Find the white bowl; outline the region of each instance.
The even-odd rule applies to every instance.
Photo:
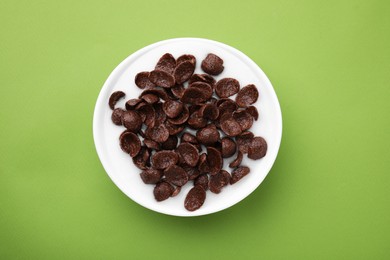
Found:
[[[282,133],[282,119],[280,107],[276,94],[269,80],[262,70],[248,57],[241,52],[227,45],[211,40],[195,38],[178,38],[161,41],[145,47],[132,54],[117,66],[108,78],[99,94],[95,108],[93,122],[93,132],[96,149],[102,164],[108,175],[121,191],[134,201],[143,206],[154,211],[170,215],[181,216],[198,216],[217,212],[227,208],[241,201],[255,190],[264,179],[270,170],[276,158],[280,145]],[[236,78],[242,87],[248,84],[255,84],[259,91],[259,98],[255,105],[259,112],[259,120],[254,123],[251,130],[255,135],[264,137],[268,144],[267,156],[257,161],[248,159],[245,154],[242,165],[250,167],[251,171],[248,175],[235,184],[224,187],[221,193],[217,194],[207,191],[206,200],[201,208],[193,212],[187,211],[184,207],[184,199],[189,190],[193,187],[192,182],[186,184],[178,195],[162,202],[158,202],[154,199],[153,192],[154,185],[147,185],[143,183],[139,175],[141,171],[133,165],[132,159],[119,148],[119,136],[124,128],[113,124],[111,120],[111,110],[108,105],[108,100],[112,92],[119,90],[125,91],[126,97],[116,104],[123,107],[126,100],[137,97],[142,92],[134,83],[134,78],[137,73],[143,71],[151,71],[160,57],[168,52],[177,57],[183,54],[193,54],[197,59],[195,73],[203,73],[200,68],[201,61],[205,58],[208,53],[214,53],[224,60],[224,71],[216,77],[216,80],[226,77]],[[233,160],[235,155],[224,162],[224,169],[232,172],[227,163]]]

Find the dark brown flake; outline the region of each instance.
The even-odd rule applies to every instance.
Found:
[[[145,71],[137,74],[135,78],[135,83],[140,89],[151,88],[155,87],[156,85],[149,80],[150,73],[146,71]]]
[[[159,182],[163,174],[164,173],[160,170],[154,169],[146,169],[140,173],[140,176],[142,180],[145,184],[155,184]]]
[[[194,181],[194,186],[198,185],[202,186],[202,188],[206,191],[208,190],[209,180],[208,175],[206,174],[202,174],[198,176]]]
[[[176,135],[170,135],[167,140],[163,143],[161,145],[162,149],[167,150],[172,150],[176,149],[177,143],[178,143],[178,139]]]
[[[158,151],[159,149],[160,151],[160,144],[152,140],[148,139],[144,139],[143,141],[144,145],[150,149],[153,149]]]
[[[176,165],[172,165],[167,168],[164,171],[165,180],[170,183],[177,186],[181,186],[185,185],[188,181],[188,177],[186,171],[181,167]]]
[[[172,135],[176,135],[182,132],[185,126],[183,125],[176,125],[172,124],[168,121],[167,121],[164,123],[167,129],[168,129],[169,135],[174,136]]]
[[[170,74],[164,71],[160,70],[154,70],[150,72],[149,80],[157,86],[165,88],[169,88],[175,85],[175,78]]]
[[[230,168],[235,168],[239,166],[240,166],[241,163],[243,158],[243,153],[240,151],[238,151],[237,156],[229,165]]]
[[[223,160],[220,151],[213,147],[207,147],[207,163],[210,169],[210,174],[213,175],[217,174],[222,168],[223,166]]]
[[[172,165],[176,165],[178,163],[179,159],[178,155],[173,151],[169,151],[163,150],[165,151],[160,151],[155,153],[151,158],[151,161],[153,168],[158,169],[165,169]]]
[[[203,205],[206,198],[206,193],[202,186],[198,185],[197,185],[190,190],[185,199],[184,206],[188,211],[194,211],[198,209]]]
[[[128,111],[124,111],[122,114],[122,122],[125,127],[130,131],[134,133],[137,133],[141,128],[142,124],[142,120],[140,116],[137,112],[130,110]]]
[[[150,139],[159,143],[163,143],[164,142],[168,139],[169,135],[169,131],[168,130],[164,124],[160,124],[151,128],[147,128],[145,132],[146,137]]]
[[[242,167],[239,167],[234,170],[233,171],[231,175],[230,183],[231,185],[237,182],[242,179],[242,178],[248,174],[249,174],[250,170],[249,168],[245,166],[240,166]]]
[[[202,62],[201,65],[202,70],[209,74],[214,75],[218,75],[224,70],[223,61],[221,58],[214,54],[209,53],[206,57]]]
[[[244,110],[240,111],[237,111],[233,113],[233,118],[240,124],[242,132],[243,131],[247,130],[252,127],[253,123],[253,117],[248,113]]]
[[[152,104],[156,103],[160,100],[159,96],[158,96],[154,94],[144,94],[146,95],[142,95],[141,98],[143,100],[150,104]]]
[[[187,107],[188,106],[183,105],[182,107],[182,111],[181,112],[177,117],[173,118],[168,118],[168,121],[172,124],[177,125],[181,125],[185,123],[188,120],[189,116],[189,111]]]
[[[155,70],[160,70],[165,72],[169,74],[173,74],[173,72],[176,66],[176,61],[174,57],[169,53],[166,53],[160,58],[155,67]]]
[[[183,105],[181,102],[172,100],[167,100],[163,105],[163,109],[166,115],[170,118],[174,118],[178,116],[182,113],[183,109]]]
[[[185,55],[180,55],[182,56],[178,57],[177,62],[178,65],[183,62],[188,61],[194,64],[195,67],[196,63],[196,59],[193,55],[189,54],[183,54]]]
[[[119,99],[123,98],[125,95],[125,93],[121,91],[117,91],[112,93],[109,99],[109,106],[113,111],[115,108],[115,106]]]
[[[236,79],[232,78],[223,78],[216,83],[215,88],[216,94],[221,98],[227,98],[238,93],[240,89],[240,85],[238,81]]]
[[[162,201],[167,199],[172,195],[174,191],[174,187],[172,187],[172,185],[166,182],[160,182],[159,184],[158,182],[153,191],[155,199],[158,201]]]
[[[174,80],[175,80],[177,84],[181,84],[188,80],[192,75],[195,69],[195,65],[193,62],[189,61],[185,61],[179,64],[178,64],[174,71]]]
[[[237,147],[236,143],[230,138],[228,137],[223,137],[221,141],[221,153],[223,158],[228,158],[234,155],[236,151]]]
[[[214,124],[210,124],[208,125],[202,129],[198,130],[196,134],[196,137],[199,143],[206,145],[210,145],[215,143],[219,140],[220,136],[219,132]]]
[[[190,165],[188,166],[194,167],[197,165],[199,158],[199,156],[197,148],[193,145],[189,143],[182,143],[177,147],[176,151],[179,156],[180,163]]]
[[[243,107],[247,107],[252,104],[256,102],[258,98],[259,94],[257,89],[255,85],[251,84],[242,88],[238,93],[236,97],[236,102],[238,106]]]
[[[207,74],[193,74],[189,80],[189,84],[192,84],[194,82],[203,82],[207,83],[211,86],[213,86],[215,84],[216,80],[211,76]]]
[[[215,120],[218,118],[219,114],[219,110],[215,104],[208,103],[208,104],[203,104],[199,110],[199,115],[204,118],[206,119]]]
[[[137,135],[131,132],[127,131],[126,131],[120,135],[120,146],[122,150],[126,153],[130,154],[131,158],[132,157],[136,156],[139,152],[141,148],[141,144],[140,140]]]
[[[210,176],[209,181],[209,187],[210,191],[217,194],[220,193],[223,187],[229,184],[230,176],[230,174],[224,170],[222,170],[217,173],[218,174],[212,175]]]
[[[249,146],[252,141],[254,134],[253,133],[249,131],[246,131],[240,134],[241,135],[236,136],[236,140],[238,147],[238,148],[243,154],[248,153]]]
[[[259,114],[257,108],[254,106],[251,106],[247,107],[245,111],[251,115],[255,121],[257,121],[259,116]]]
[[[229,117],[220,120],[220,125],[221,129],[227,136],[232,137],[236,136],[240,134],[242,130],[240,125],[233,117],[229,116]]]
[[[141,149],[138,154],[134,157],[132,159],[135,166],[142,170],[147,169],[148,166],[150,166],[150,153],[149,149],[144,146],[142,146]]]
[[[122,125],[122,118],[123,112],[126,112],[123,109],[119,108],[115,108],[112,113],[111,117],[112,121],[115,125]]]
[[[260,137],[254,137],[251,142],[249,146],[248,153],[248,158],[255,160],[262,158],[266,155],[267,151],[267,143],[264,138]]]

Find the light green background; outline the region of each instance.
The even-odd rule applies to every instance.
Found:
[[[390,1],[202,1],[21,1],[1,0],[0,8],[0,258],[69,259],[219,259],[368,259],[390,259],[390,162],[389,158],[390,108]],[[92,135],[92,114],[97,96],[108,75],[124,58],[144,46],[163,39],[188,36],[214,39],[238,48],[254,60],[268,75],[278,95],[283,114],[283,137],[279,156],[268,177],[256,191],[236,206],[212,215],[194,218],[180,218],[159,214],[143,208],[129,199],[111,182],[101,165],[95,150]]]

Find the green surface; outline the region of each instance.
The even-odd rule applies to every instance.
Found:
[[[0,259],[158,259],[248,259],[390,259],[390,162],[389,158],[390,108],[390,1],[237,1],[233,4],[221,1],[19,1],[1,0],[0,6]],[[160,40],[187,36],[209,38],[226,43],[241,50],[259,64],[273,83],[282,107],[284,128],[280,153],[272,170],[261,186],[245,200],[233,207],[212,215],[194,218],[182,218],[162,215],[143,208],[129,199],[111,182],[101,165],[95,150],[92,135],[92,114],[99,91],[109,74],[124,58],[144,46]]]

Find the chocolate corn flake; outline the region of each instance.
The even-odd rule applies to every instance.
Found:
[[[109,106],[113,111],[115,108],[115,106],[119,99],[123,98],[124,96],[125,98],[125,93],[121,91],[117,91],[112,93],[109,99]]]
[[[201,65],[202,70],[207,73],[211,75],[219,75],[224,70],[223,61],[221,58],[214,54],[209,53],[206,57],[202,62]]]
[[[203,205],[206,198],[206,193],[204,189],[203,189],[201,185],[197,185],[191,189],[187,195],[184,202],[184,207],[189,211],[194,211],[198,209]]]

